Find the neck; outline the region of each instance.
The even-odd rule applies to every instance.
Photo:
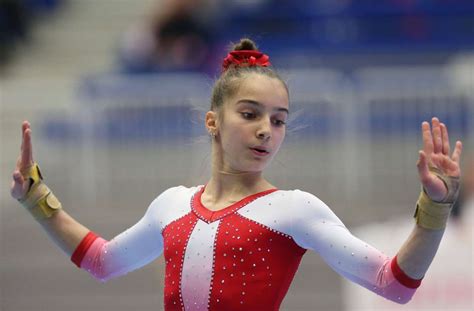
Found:
[[[211,177],[206,186],[205,192],[216,201],[220,201],[224,197],[229,198],[247,196],[273,187],[262,177],[261,172],[255,173],[237,173],[220,170],[217,170],[212,173]]]
[[[222,161],[218,161],[217,157],[213,157],[211,172],[211,177],[206,186],[205,193],[209,197],[215,202],[220,201],[224,198],[232,199],[236,198],[240,198],[259,192],[270,189],[275,187],[266,180],[264,178],[261,171],[255,172],[236,171],[226,167],[222,163]]]

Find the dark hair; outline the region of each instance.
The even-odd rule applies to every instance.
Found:
[[[215,83],[212,91],[211,104],[211,110],[215,110],[221,107],[225,99],[235,94],[238,89],[243,78],[250,74],[259,74],[278,79],[284,86],[288,93],[288,87],[281,77],[276,73],[272,67],[252,66],[231,66],[222,73]],[[231,51],[248,50],[258,50],[257,45],[250,39],[246,38],[242,38],[239,43],[235,44],[231,47]]]

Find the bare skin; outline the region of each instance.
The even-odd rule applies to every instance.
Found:
[[[280,119],[286,120],[287,114],[281,111],[288,108],[287,91],[272,78],[260,77],[258,83],[250,83],[250,85],[264,85],[269,94],[257,88],[243,88],[231,102],[224,104],[225,122],[216,113],[211,111],[206,116],[206,126],[209,132],[217,134],[212,147],[212,174],[202,198],[204,205],[213,210],[217,210],[254,193],[275,187],[262,177],[263,168],[267,165],[280,146],[285,134],[285,127],[277,124]],[[428,122],[422,122],[423,148],[419,153],[419,159],[417,164],[420,181],[430,198],[439,201],[443,199],[447,193],[444,183],[429,171],[428,167],[433,165],[449,176],[460,176],[459,162],[463,146],[460,141],[456,142],[454,150],[451,154],[447,127],[434,117],[430,126]],[[428,230],[415,225],[413,232],[398,252],[398,262],[403,271],[412,278],[419,279],[424,276],[438,248],[444,230]],[[54,242],[69,256],[90,230],[76,221],[63,210],[50,218],[39,223]],[[24,198],[28,187],[20,172],[33,164],[30,124],[26,121],[22,124],[23,140],[11,187],[11,195],[16,199]],[[267,157],[253,156],[248,149],[256,145],[265,146],[273,153]],[[236,104],[241,98],[250,98],[260,105]],[[248,111],[256,116],[248,118]],[[238,154],[231,153],[228,151],[238,151]]]

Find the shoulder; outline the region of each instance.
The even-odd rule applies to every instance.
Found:
[[[167,189],[155,198],[150,205],[147,212],[147,217],[150,217],[159,223],[161,230],[168,224],[186,215],[191,212],[191,198],[202,186],[191,187],[179,186],[175,186]]]
[[[297,221],[298,219],[302,220],[317,219],[322,219],[331,220],[337,223],[342,223],[328,205],[315,195],[309,192],[297,189],[291,190],[293,207]]]
[[[294,190],[278,190],[259,198],[251,203],[251,208],[242,209],[238,212],[244,216],[265,223],[270,223],[273,225],[278,223],[284,226],[276,229],[287,231],[287,226],[291,226],[294,221],[296,221],[327,217],[325,214],[332,213],[327,205],[317,197],[310,193],[298,189]]]
[[[161,208],[165,206],[190,205],[189,204],[191,198],[201,186],[188,187],[181,185],[173,187],[167,189],[160,194],[151,202],[150,207],[151,209]]]
[[[171,198],[175,196],[181,196],[185,195],[192,196],[201,186],[202,188],[201,184],[200,186],[187,187],[182,185],[177,186],[171,187],[165,190],[155,198],[155,201],[164,198]]]
[[[307,200],[316,202],[321,203],[323,203],[318,197],[311,193],[303,190],[297,189],[293,189],[295,190],[289,190],[288,192],[292,191],[291,192],[292,194],[294,199],[298,201],[302,201]]]
[[[298,189],[292,190],[280,190],[275,193],[280,193],[280,199],[285,200],[290,202],[297,208],[320,208],[324,209],[329,208],[323,201],[313,194],[309,192]]]
[[[267,202],[271,204],[273,210],[281,208],[281,209],[286,211],[291,210],[293,214],[293,212],[300,212],[303,210],[313,209],[317,209],[324,210],[329,208],[324,202],[314,195],[308,192],[297,189],[293,190],[278,190],[267,195],[261,198],[261,202]]]

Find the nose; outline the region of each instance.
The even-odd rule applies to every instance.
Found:
[[[270,139],[271,135],[271,120],[265,118],[259,124],[259,126],[256,133],[257,138],[264,140],[266,140]]]

